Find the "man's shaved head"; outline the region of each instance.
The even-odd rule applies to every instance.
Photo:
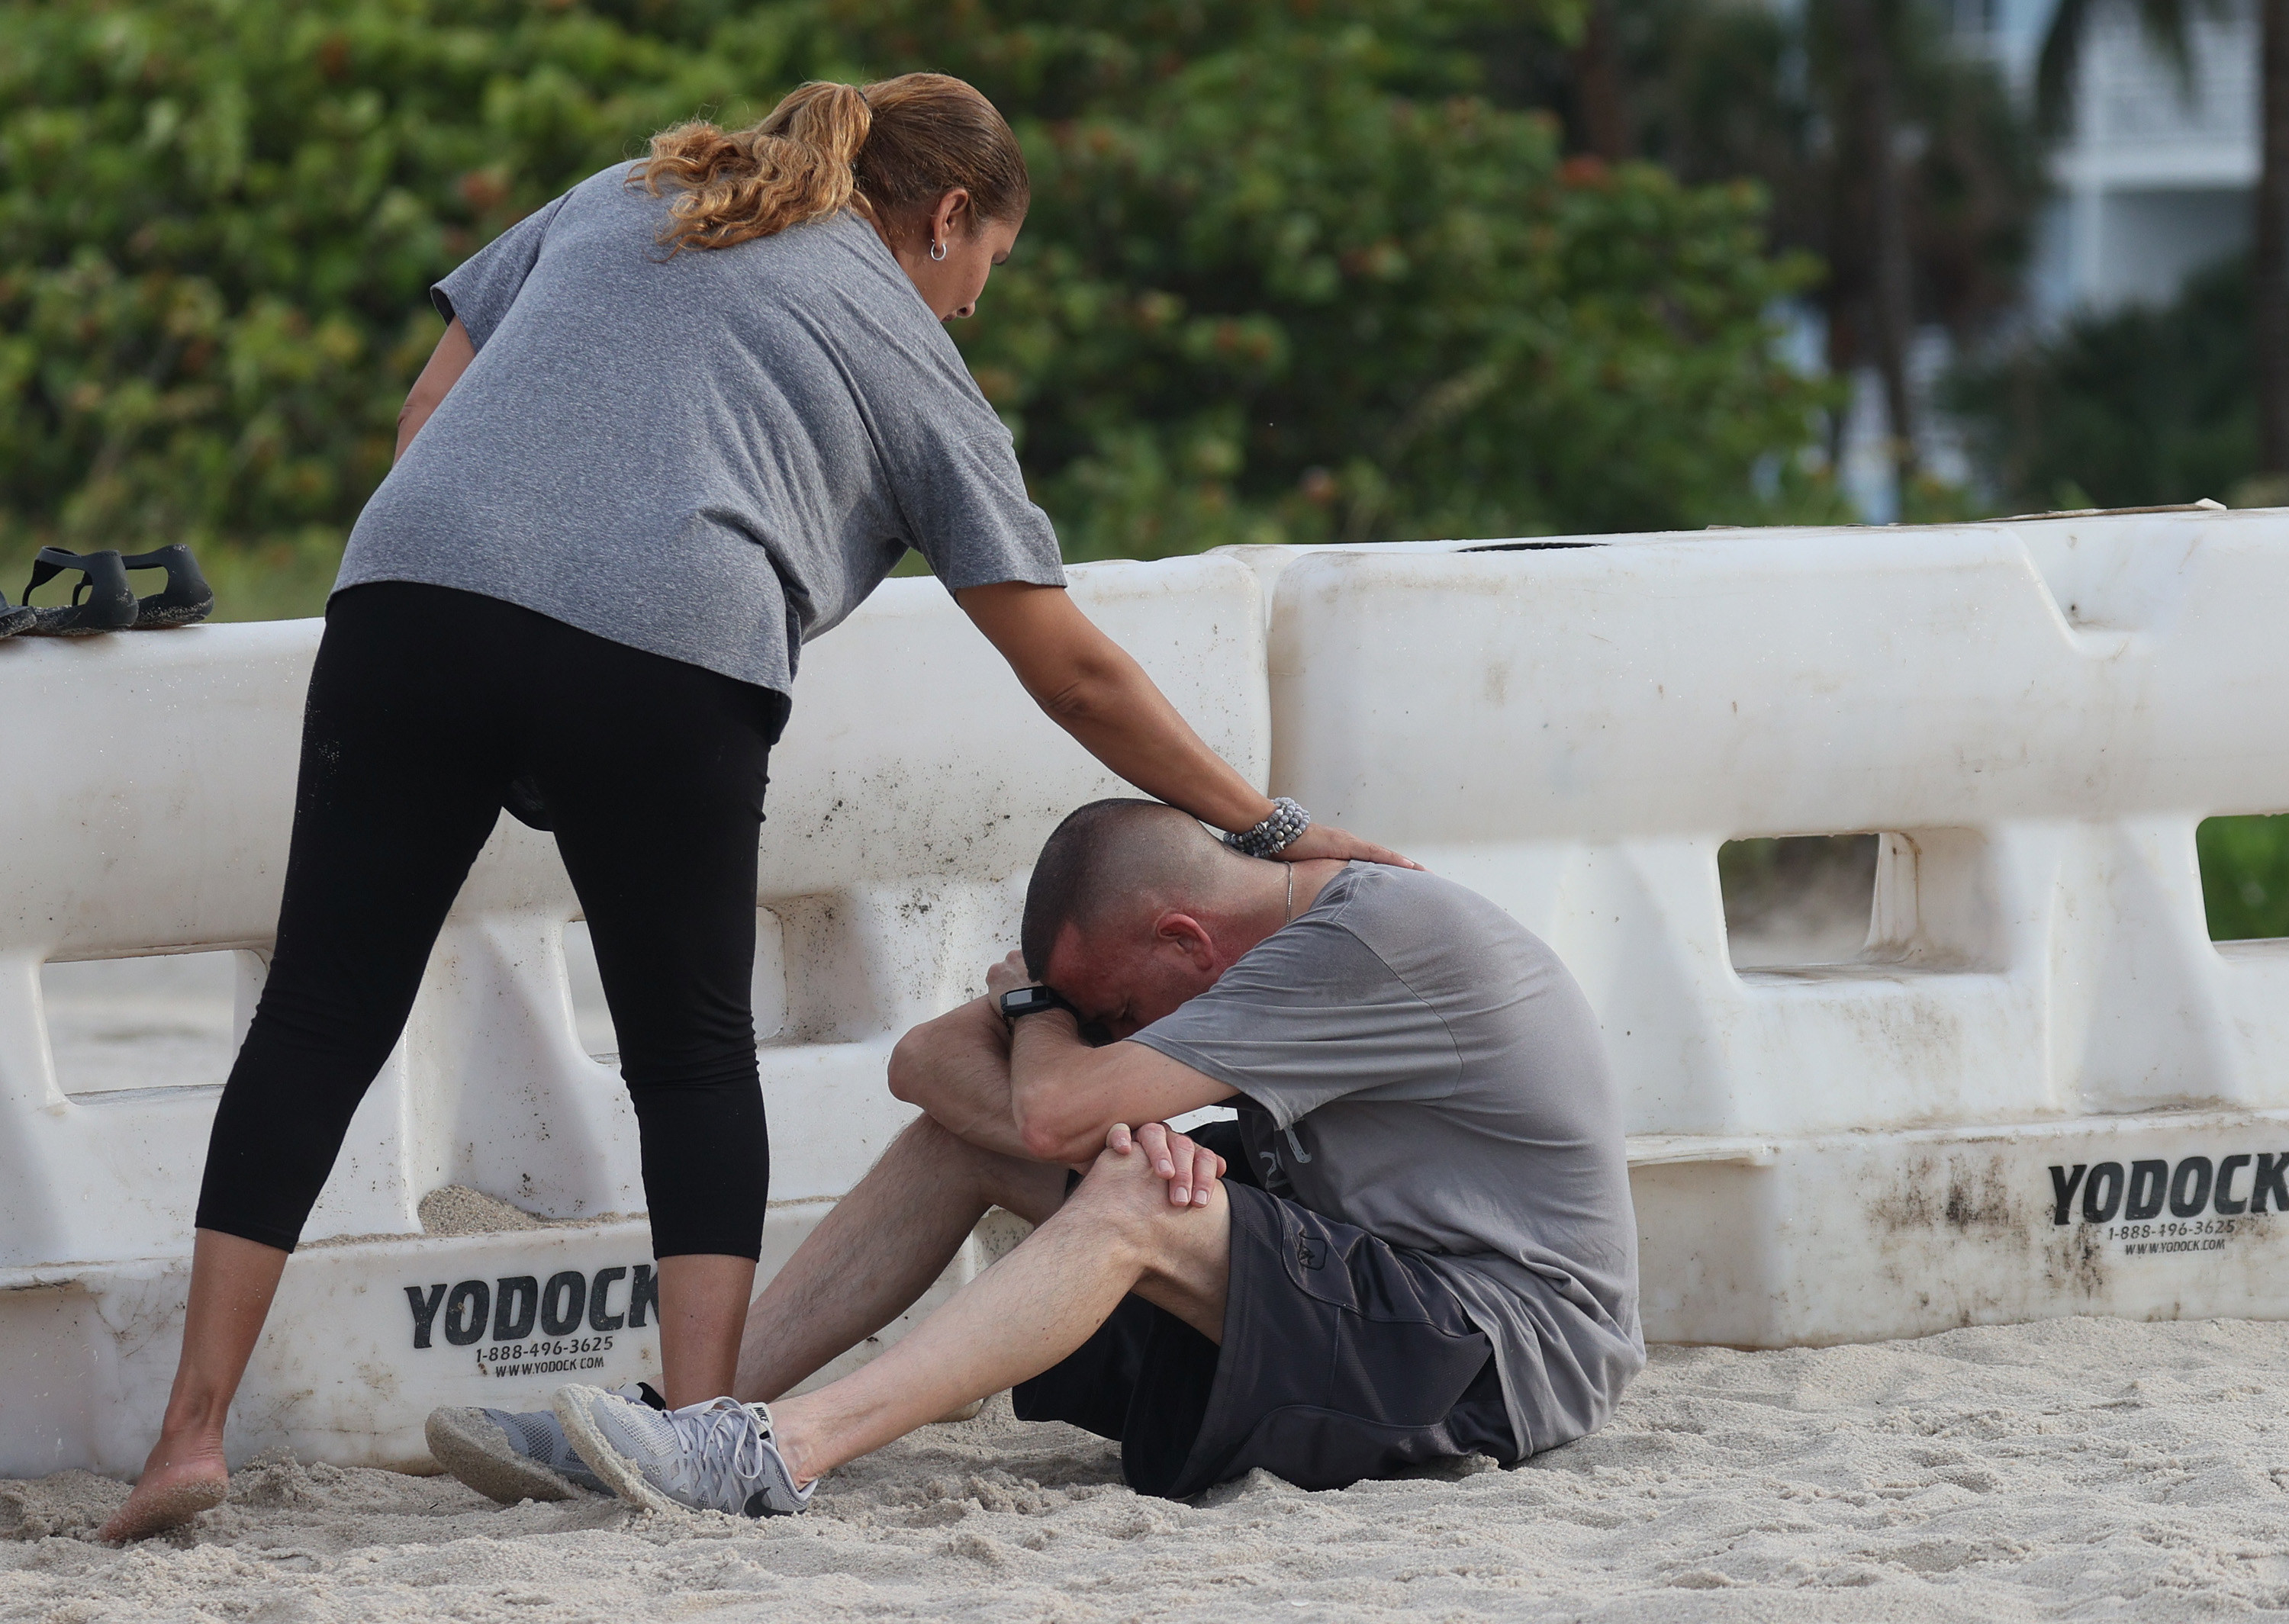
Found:
[[[1065,817],[1045,843],[1033,874],[1024,911],[1020,948],[1029,974],[1041,979],[1058,941],[1069,926],[1091,934],[1129,914],[1141,923],[1164,904],[1209,905],[1230,890],[1236,866],[1243,872],[1253,860],[1232,851],[1190,816],[1163,803],[1138,799],[1107,799],[1083,806]]]

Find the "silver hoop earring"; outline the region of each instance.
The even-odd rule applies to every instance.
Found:
[[[946,257],[947,250],[945,243],[942,240],[934,240],[930,247],[929,257],[934,262],[943,262]]]

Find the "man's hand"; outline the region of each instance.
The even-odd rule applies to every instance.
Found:
[[[1033,977],[1027,972],[1021,952],[1013,951],[987,970],[986,978],[989,997],[997,999],[1003,993],[1035,984]]]
[[[1106,1149],[1124,1157],[1136,1148],[1149,1158],[1154,1173],[1168,1182],[1170,1205],[1204,1206],[1208,1204],[1214,1182],[1222,1176],[1227,1166],[1224,1158],[1160,1121],[1144,1123],[1133,1134],[1127,1125],[1115,1123],[1107,1134]]]

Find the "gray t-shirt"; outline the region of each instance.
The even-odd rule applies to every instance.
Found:
[[[1240,1091],[1242,1138],[1265,1188],[1422,1256],[1448,1281],[1472,1322],[1490,1338],[1521,1456],[1594,1431],[1646,1359],[1638,1314],[1636,1238],[1619,1105],[1596,1019],[1575,983],[1550,949],[1487,899],[1429,873],[1354,862],[1324,888],[1311,908],[1247,953],[1208,990],[1131,1038]]]
[[[429,583],[500,598],[612,640],[785,693],[802,644],[851,613],[911,545],[949,590],[1001,581],[1063,584],[1058,547],[1048,517],[1027,498],[1009,434],[979,392],[953,342],[873,228],[848,213],[723,250],[666,254],[656,242],[667,202],[624,185],[625,163],[591,178],[493,241],[432,291],[441,312],[461,318],[476,357],[368,504],[354,529],[335,590],[381,580]]]

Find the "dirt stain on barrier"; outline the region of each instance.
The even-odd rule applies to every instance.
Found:
[[[1887,1173],[1883,1186],[1864,1209],[1876,1238],[1884,1275],[1894,1284],[1917,1288],[1921,1306],[1933,1307],[1934,1282],[1945,1280],[1961,1324],[1971,1324],[1983,1295],[1976,1270],[1967,1276],[1946,1268],[1948,1255],[1962,1241],[1974,1241],[1990,1254],[1998,1248],[2014,1257],[2023,1257],[2029,1246],[2030,1208],[2014,1187],[2008,1158],[1998,1151],[1960,1150],[1912,1155]]]
[[[1962,1237],[2012,1240],[2023,1247],[2028,1214],[2013,1188],[2005,1156],[1991,1152],[1982,1161],[1973,1153],[1915,1155],[1898,1166],[1888,1188],[1869,1204],[1870,1220],[1888,1235],[1930,1234],[1943,1226]]]
[[[1950,1158],[1950,1173],[1942,1217],[1950,1229],[1967,1235],[2007,1236],[2023,1244],[2027,1214],[2014,1197],[2004,1156],[1990,1153],[1982,1167],[1972,1168],[1970,1157],[1959,1154]]]
[[[2054,1286],[2071,1291],[2091,1302],[2110,1295],[2112,1285],[2102,1226],[2078,1222],[2062,1228],[2054,1227],[2045,1246],[2046,1281]]]
[[[1935,1278],[1954,1278],[1941,1270],[1940,1247],[1967,1239],[2015,1260],[2028,1260],[2038,1246],[2044,1281],[2052,1290],[2070,1293],[2086,1305],[2102,1303],[2112,1293],[2111,1266],[2102,1231],[2095,1225],[2054,1226],[2046,1202],[2030,1198],[2023,1183],[2028,1168],[2014,1169],[2004,1153],[1958,1150],[1916,1156],[1901,1164],[1867,1209],[1885,1260],[1885,1271],[1894,1281],[1926,1286]],[[1953,1290],[1967,1302],[1978,1291],[1970,1279],[1955,1279]]]

